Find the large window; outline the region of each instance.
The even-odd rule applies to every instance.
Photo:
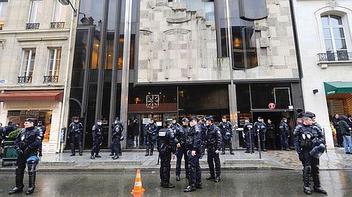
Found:
[[[62,22],[61,20],[62,8],[62,4],[57,1],[59,0],[53,0],[54,2],[53,13],[52,18],[52,22]]]
[[[44,82],[57,82],[58,80],[60,70],[61,54],[61,48],[49,48],[49,55],[48,64],[44,78]]]
[[[41,0],[31,0],[31,4],[29,14],[28,23],[36,23],[38,22],[37,19],[38,12],[43,1]]]
[[[32,77],[34,68],[35,57],[36,53],[36,49],[34,48],[31,48],[27,49],[23,49],[22,56],[21,65],[18,82],[21,83],[29,83],[32,81]]]
[[[7,12],[7,8],[8,0],[0,0],[0,21],[5,17]]]
[[[345,35],[343,21],[341,17],[336,15],[326,15],[321,17],[322,21],[323,29],[324,36],[325,46],[327,53],[340,53],[347,52],[347,48]]]

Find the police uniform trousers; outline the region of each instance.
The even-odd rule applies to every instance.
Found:
[[[92,157],[95,153],[95,155],[99,155],[100,149],[100,145],[102,142],[102,138],[98,138],[94,140],[93,143],[93,147],[91,153]]]
[[[112,145],[111,143],[112,148],[112,152],[111,153],[115,155],[119,155],[121,151],[120,148],[121,150],[121,143],[119,138],[113,138],[112,141]]]
[[[215,177],[216,174],[216,177],[220,177],[221,171],[221,167],[219,154],[216,154],[216,149],[212,148],[208,148],[207,155],[207,160],[211,177]],[[214,169],[214,164],[215,166],[215,172]]]
[[[300,154],[303,154],[302,161],[301,160],[303,167],[303,181],[305,186],[309,187],[310,183],[309,182],[311,176],[313,179],[314,187],[320,187],[319,172],[319,159],[312,157],[309,152],[310,152],[309,148],[308,150],[302,150],[302,153]]]
[[[199,161],[201,155],[201,151],[200,150],[196,151],[196,155],[194,156],[192,156],[191,152],[193,151],[189,150],[187,152],[188,161],[189,175],[188,174],[189,180],[189,185],[191,185],[196,186],[201,184],[201,170],[200,166]]]
[[[81,134],[74,134],[70,136],[71,144],[70,143],[71,147],[71,150],[72,154],[75,154],[75,147],[78,143],[79,153],[80,154],[84,153],[83,152],[82,141]]]
[[[185,162],[185,166],[186,176],[188,178],[189,171],[188,166],[188,162],[187,149],[185,147],[181,147],[177,149],[176,158],[177,156],[176,167],[176,176],[180,176],[181,170],[182,157],[184,157]]]
[[[29,160],[29,159],[31,156],[35,156],[34,154],[28,155],[30,154],[19,154],[16,162],[17,166],[15,171],[16,175],[16,187],[21,188],[25,185],[23,184],[24,172],[27,164],[28,169],[29,181],[28,189],[29,188],[34,188],[35,186],[36,171],[36,167],[38,163],[38,161]]]
[[[160,158],[161,162],[160,171],[160,175],[161,185],[168,185],[170,180],[171,161],[171,150],[168,148],[164,149],[166,150],[161,150],[159,153]]]
[[[223,139],[222,147],[222,151],[224,154],[226,147],[229,147],[231,154],[233,152],[232,143],[232,142],[231,138],[227,139]]]

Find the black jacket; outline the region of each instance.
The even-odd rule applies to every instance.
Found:
[[[197,124],[197,125],[190,127],[189,131],[187,136],[186,143],[187,150],[198,151],[200,151],[202,143],[202,131],[200,125]]]
[[[169,152],[175,153],[176,149],[176,145],[177,141],[175,138],[175,136],[173,130],[169,128],[163,128],[159,130],[158,134],[157,143],[157,147],[160,154],[166,153]]]
[[[222,138],[220,128],[215,125],[214,124],[209,126],[208,127],[206,137],[206,146],[208,149],[215,150],[220,150],[221,148]]]
[[[350,136],[351,134],[351,128],[348,124],[346,120],[347,119],[340,119],[342,120],[338,121],[339,128],[342,134],[343,135]]]
[[[19,155],[23,155],[26,157],[37,155],[38,150],[41,146],[41,138],[39,133],[38,130],[33,127],[29,127],[31,128],[22,129],[22,130],[18,135],[14,143],[16,149]]]
[[[232,124],[228,121],[226,122],[221,122],[219,125],[219,127],[221,131],[222,139],[225,140],[229,140],[233,137]]]

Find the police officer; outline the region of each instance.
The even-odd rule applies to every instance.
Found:
[[[71,146],[71,152],[72,152],[71,156],[75,156],[75,148],[76,144],[78,144],[79,150],[79,155],[82,156],[83,151],[82,140],[83,130],[83,126],[80,122],[78,117],[73,117],[73,122],[69,125],[68,132],[68,136],[71,142],[70,144]]]
[[[303,124],[299,125],[295,128],[294,134],[295,138],[295,149],[303,166],[303,178],[304,186],[303,188],[305,193],[309,195],[313,193],[310,187],[310,176],[312,176],[314,185],[314,192],[325,194],[328,193],[321,187],[319,177],[319,157],[324,150],[325,144],[324,136],[321,130],[313,125],[313,119],[312,121],[313,116],[309,113],[303,113]],[[318,148],[323,147],[323,150]]]
[[[266,151],[265,145],[266,137],[266,124],[264,123],[264,119],[262,117],[258,117],[258,121],[256,123],[255,121],[254,127],[256,134],[255,132],[257,139],[257,141],[259,141],[260,145],[262,151]],[[258,150],[259,148],[259,143],[258,145]],[[258,139],[259,137],[259,140]]]
[[[220,181],[221,167],[219,155],[221,148],[221,146],[222,138],[220,129],[214,124],[214,120],[212,116],[208,116],[206,119],[207,131],[206,136],[207,158],[208,166],[209,164],[210,176],[205,179],[210,180],[214,180],[214,182],[218,182]],[[214,163],[215,165],[215,172],[214,169]]]
[[[38,151],[41,146],[41,137],[37,129],[35,129],[33,119],[27,118],[24,123],[24,128],[17,137],[14,144],[18,155],[16,165],[17,163],[16,172],[16,185],[13,189],[9,191],[9,194],[19,193],[23,191],[24,183],[23,185],[24,171],[27,164],[27,171],[28,169],[29,181],[28,189],[25,195],[29,195],[33,193],[35,188],[36,171],[36,167],[39,162],[39,158],[37,157]]]
[[[176,147],[175,143],[176,144],[177,142],[175,138],[175,135],[171,127],[170,123],[166,123],[166,127],[161,129],[158,133],[157,144],[159,155],[161,162],[160,171],[161,187],[166,188],[174,188],[175,186],[170,183],[170,177],[171,163],[170,165],[171,159],[171,155],[175,153]]]
[[[185,161],[185,166],[186,176],[188,180],[189,169],[188,171],[188,159],[187,154],[186,141],[189,130],[189,121],[187,118],[183,118],[182,121],[182,125],[179,130],[176,131],[175,136],[178,143],[177,144],[177,148],[176,155],[177,159],[176,164],[176,181],[180,181],[181,166],[182,158],[183,156]]]
[[[205,117],[201,117],[198,122],[199,127],[200,125],[201,133],[201,138],[202,142],[201,147],[201,154],[200,159],[204,156],[206,147],[206,132],[207,130]]]
[[[192,117],[190,121],[190,128],[187,137],[186,141],[186,145],[188,161],[189,175],[188,174],[189,180],[188,178],[189,183],[187,187],[184,189],[184,192],[191,192],[196,190],[197,188],[200,189],[202,188],[201,179],[201,169],[199,164],[199,160],[201,155],[202,136],[201,133],[202,132],[199,124],[198,123],[198,118],[194,117]]]
[[[93,146],[91,153],[91,157],[89,158],[93,159],[97,158],[101,158],[101,156],[99,154],[100,150],[100,146],[102,142],[103,138],[103,131],[102,124],[102,120],[98,120],[94,126],[92,128]]]
[[[116,117],[114,121],[111,126],[112,130],[112,135],[114,132],[114,130],[118,124],[118,129],[121,129],[121,135],[122,139],[120,141],[124,140],[122,134],[124,129],[122,124],[119,119],[119,117]],[[111,152],[110,156],[114,157],[115,155],[114,150],[114,146],[113,148],[114,144],[112,140],[111,146],[110,149],[111,147]],[[121,143],[118,143],[118,147],[119,146],[117,150],[118,150],[118,156],[122,156],[122,154]]]
[[[154,136],[156,136],[158,130],[157,125],[156,125],[154,120],[151,120],[150,123],[147,124],[144,129],[145,130],[145,134],[146,148],[146,152],[145,156],[151,156],[153,155],[154,145]]]
[[[232,129],[233,129],[232,125],[230,121],[228,121],[226,116],[224,116],[222,117],[222,121],[219,125],[219,129],[220,127],[223,142],[222,143],[222,154],[225,154],[225,150],[226,146],[229,146],[231,156],[232,155],[233,155],[232,141],[233,133]]]
[[[289,127],[287,123],[287,118],[283,117],[281,121],[279,126],[280,134],[280,140],[281,150],[289,150],[288,147],[288,139],[289,131]]]
[[[243,128],[244,137],[246,145],[246,149],[245,153],[254,153],[254,143],[255,137],[254,132],[254,127],[252,123],[250,122],[249,118],[246,118],[245,120],[245,124]]]
[[[41,142],[43,142],[46,130],[46,127],[44,126],[42,121],[38,121],[36,128],[37,129],[39,133],[41,138]],[[39,157],[43,156],[42,155],[42,145],[39,150]]]
[[[124,140],[123,133],[123,128],[122,124],[118,121],[118,117],[113,124],[114,126],[112,130],[112,142],[111,146],[112,150],[112,159],[114,160],[118,159],[121,151],[121,141]]]

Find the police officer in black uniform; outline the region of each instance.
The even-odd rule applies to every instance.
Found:
[[[71,156],[75,156],[75,148],[76,144],[78,144],[79,150],[79,155],[82,156],[83,151],[82,140],[83,130],[83,126],[80,122],[78,117],[73,117],[73,122],[69,125],[68,132],[68,136],[71,142],[70,144],[71,146],[71,152],[72,152]]]
[[[288,147],[288,139],[289,131],[289,127],[287,123],[287,118],[282,118],[282,119],[279,126],[280,134],[280,138],[281,150],[289,150]]]
[[[183,156],[185,161],[185,166],[186,176],[188,180],[189,169],[188,171],[188,161],[186,143],[187,135],[189,131],[189,121],[187,118],[183,118],[182,121],[182,125],[179,130],[176,131],[175,136],[178,143],[177,142],[176,158],[177,156],[176,167],[176,181],[180,181],[181,166],[182,158]]]
[[[295,128],[294,134],[295,138],[295,149],[303,166],[303,178],[304,186],[303,188],[305,193],[309,195],[313,193],[310,187],[310,176],[312,176],[314,185],[314,189],[313,191],[318,193],[327,194],[327,192],[321,187],[319,177],[319,156],[324,152],[325,146],[325,142],[324,137],[322,131],[317,127],[313,125],[313,117],[311,112],[303,113],[303,123],[299,125]]]
[[[200,159],[204,156],[206,147],[206,133],[207,129],[206,125],[205,121],[206,123],[205,117],[201,117],[199,120],[198,125],[200,126],[201,132],[201,138],[202,142],[201,147],[201,154]]]
[[[232,129],[233,129],[232,125],[230,121],[228,121],[226,116],[224,116],[222,117],[222,121],[219,125],[220,131],[221,129],[222,141],[222,154],[225,154],[225,150],[226,146],[228,146],[230,150],[230,154],[233,155],[232,141],[233,133]]]
[[[94,126],[92,128],[93,146],[91,153],[91,157],[89,158],[93,159],[97,158],[101,158],[101,156],[99,154],[100,150],[100,146],[102,142],[103,138],[103,131],[102,124],[102,120],[98,120]]]
[[[265,145],[266,139],[266,124],[264,123],[264,119],[262,117],[258,117],[258,121],[256,123],[255,121],[254,128],[256,133],[255,134],[257,138],[257,142],[258,140],[259,137],[260,146],[262,151],[266,151]],[[259,143],[258,145],[258,151],[259,149]]]
[[[116,119],[113,125],[115,125],[114,126],[112,130],[112,142],[111,146],[112,150],[112,159],[115,160],[119,158],[121,150],[121,141],[124,140],[123,133],[123,125]]]
[[[36,171],[36,167],[39,162],[39,158],[37,157],[38,151],[41,146],[41,137],[37,129],[35,129],[33,119],[29,119],[31,118],[25,120],[24,124],[24,128],[21,132],[17,137],[14,144],[18,155],[16,165],[17,163],[16,172],[16,185],[13,189],[9,191],[9,194],[19,193],[23,191],[24,183],[23,185],[24,171],[27,164],[27,171],[28,169],[29,181],[28,189],[25,195],[29,195],[33,193],[35,188]]]
[[[207,152],[207,160],[209,167],[210,173],[210,177],[206,178],[208,180],[214,180],[214,182],[218,182],[220,181],[221,167],[219,155],[221,148],[221,146],[222,138],[220,129],[214,124],[214,120],[212,116],[210,116],[206,118],[207,131],[206,138],[207,144],[206,142]],[[215,172],[214,169],[214,163],[215,165]]]
[[[154,120],[150,120],[152,121],[146,125],[144,129],[145,131],[145,136],[144,134],[147,148],[146,146],[146,152],[145,156],[151,156],[153,155],[154,145],[154,136],[158,135],[157,134],[158,129],[156,124]]]
[[[254,132],[254,127],[252,123],[250,122],[249,118],[246,118],[245,120],[245,124],[243,128],[244,137],[246,145],[246,149],[245,153],[254,153],[254,143],[255,137]]]
[[[43,142],[45,133],[46,131],[46,127],[44,126],[42,121],[38,121],[36,128],[37,129],[39,133],[41,138],[41,142]],[[42,155],[42,145],[39,150],[39,157],[43,156]]]
[[[171,184],[170,183],[170,177],[171,163],[170,165],[171,159],[171,155],[175,153],[177,140],[176,141],[175,135],[171,127],[170,123],[166,123],[166,127],[161,129],[158,133],[157,144],[159,155],[161,162],[160,171],[161,187],[166,188],[174,188],[175,186]]]
[[[202,188],[201,179],[201,169],[199,163],[199,161],[201,154],[202,137],[201,132],[202,132],[199,124],[198,123],[198,118],[194,117],[192,117],[190,121],[190,128],[187,136],[186,143],[187,152],[188,160],[189,176],[188,174],[189,180],[188,178],[189,183],[187,187],[184,189],[184,192],[191,192],[196,190],[197,188],[200,189]]]
[[[119,124],[120,130],[122,127],[122,131],[121,131],[122,133],[124,129],[122,124],[119,119],[119,117],[116,117],[114,121],[111,126],[112,130],[112,134],[114,131],[113,131],[117,124],[118,126]],[[111,152],[110,156],[113,156],[111,157],[115,156],[115,153],[113,152],[114,150],[113,145],[114,147],[113,141],[111,144]],[[118,151],[118,156],[122,156],[122,153],[121,144],[120,142],[118,149],[119,153]],[[122,138],[121,142],[123,140]],[[123,136],[122,137],[123,139]]]

